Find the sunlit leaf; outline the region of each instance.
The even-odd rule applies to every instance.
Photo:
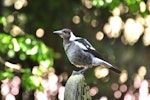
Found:
[[[4,17],[0,17],[0,24],[3,24],[1,25],[6,26],[7,24],[6,18]]]
[[[8,57],[13,58],[15,56],[15,52],[13,50],[9,50],[7,53]]]
[[[24,53],[20,53],[19,57],[21,60],[25,60],[27,57],[28,56]]]
[[[40,76],[43,74],[39,67],[37,66],[33,68],[32,73],[32,74]]]
[[[13,70],[11,69],[6,69],[4,72],[0,71],[0,77],[1,75],[0,80],[2,80],[7,78],[11,78],[10,79],[14,77]]]

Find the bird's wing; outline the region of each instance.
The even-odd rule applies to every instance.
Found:
[[[78,38],[74,40],[75,42],[80,48],[84,50],[91,49],[95,50],[95,49],[86,39],[82,38]]]
[[[95,50],[95,49],[86,39],[82,38],[79,38],[74,41],[78,44],[78,47],[79,45],[81,49],[82,48],[85,52],[89,52],[90,53],[94,56],[103,60],[104,60],[100,54],[100,53]]]

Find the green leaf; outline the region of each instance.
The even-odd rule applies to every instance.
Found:
[[[6,26],[7,24],[6,18],[4,17],[0,17],[0,24],[3,24],[1,25]]]

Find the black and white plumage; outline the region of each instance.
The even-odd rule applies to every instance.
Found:
[[[68,58],[71,63],[77,67],[87,67],[103,65],[107,67],[115,72],[120,74],[121,73],[120,70],[114,67],[109,63],[102,59],[100,55],[90,43],[85,39],[80,37],[76,37],[70,29],[63,29],[61,30],[56,31],[52,32],[55,33],[59,35],[63,38],[63,43],[64,49]]]

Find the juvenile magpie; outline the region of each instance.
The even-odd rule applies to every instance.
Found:
[[[76,37],[70,29],[61,29],[63,30],[54,31],[53,33],[60,35],[61,38],[63,38],[63,43],[64,49],[68,58],[71,63],[72,64],[76,66],[77,67],[84,67],[84,68],[83,72],[84,71],[89,68],[93,66],[97,66],[102,65],[106,67],[119,74],[121,73],[121,71],[113,66],[109,63],[104,60],[103,59],[100,55],[90,43],[85,39],[80,37]]]

